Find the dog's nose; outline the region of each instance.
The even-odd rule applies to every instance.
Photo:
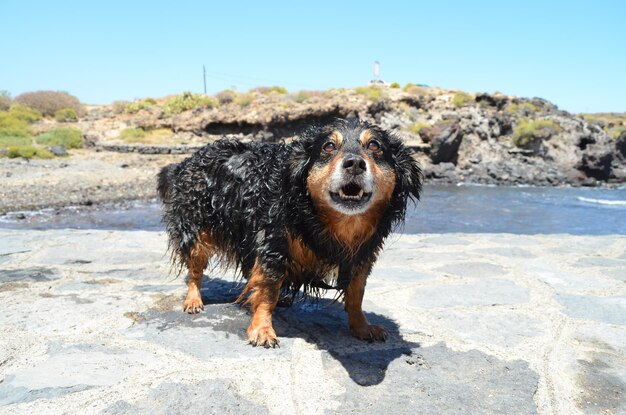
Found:
[[[367,167],[365,160],[361,156],[355,155],[347,155],[343,161],[343,168],[349,173],[355,176],[361,174],[366,171]]]

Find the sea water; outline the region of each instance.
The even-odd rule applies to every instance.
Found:
[[[557,233],[585,235],[626,234],[626,187],[614,189],[601,188],[495,187],[467,185],[454,186],[425,186],[420,203],[408,209],[403,229],[404,233],[502,233],[525,234],[552,234]],[[0,216],[0,228],[27,229],[58,229],[62,228],[83,229],[147,230],[162,230],[163,226],[160,221],[161,209],[157,200],[145,202],[129,202],[83,207],[71,207],[24,212],[14,212]]]

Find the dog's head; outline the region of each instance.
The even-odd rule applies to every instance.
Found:
[[[418,165],[398,138],[378,127],[355,120],[338,120],[331,124],[311,131],[300,140],[299,144],[303,157],[295,170],[306,182],[306,188],[315,206],[321,210],[331,210],[343,216],[361,215],[374,209],[380,211],[389,207],[395,220],[399,220],[404,214],[407,200],[410,196],[418,200],[421,187],[421,173]]]

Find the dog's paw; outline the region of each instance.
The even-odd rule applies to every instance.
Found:
[[[188,313],[189,314],[196,314],[200,312],[202,310],[204,310],[204,306],[201,297],[195,297],[189,298],[189,297],[184,301],[183,308],[184,312]]]
[[[357,327],[352,327],[351,331],[354,336],[360,339],[370,341],[368,342],[379,341],[385,341],[388,337],[388,333],[384,327],[376,325],[365,324]]]
[[[262,346],[266,348],[272,348],[279,347],[279,341],[274,330],[271,326],[257,327],[259,328],[250,326],[247,331],[248,343],[254,346]]]

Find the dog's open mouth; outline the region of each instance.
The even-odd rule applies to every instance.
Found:
[[[331,197],[334,202],[339,204],[346,205],[359,205],[365,203],[371,199],[372,193],[370,192],[365,192],[363,188],[359,184],[353,183],[349,183],[340,188],[338,192],[331,192]]]

